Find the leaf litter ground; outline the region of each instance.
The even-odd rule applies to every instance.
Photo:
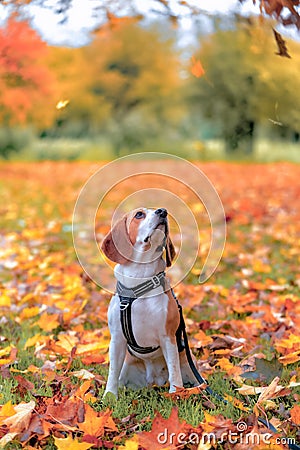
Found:
[[[191,347],[197,359],[198,368],[214,390],[227,398],[227,405],[207,395],[202,389],[181,389],[172,395],[167,395],[167,387],[131,391],[121,390],[118,401],[101,400],[107,374],[109,335],[106,316],[109,295],[89,282],[78,263],[72,245],[71,226],[73,207],[80,188],[89,176],[98,169],[98,165],[89,163],[1,163],[0,266],[0,378],[0,446],[10,449],[26,448],[52,449],[124,448],[128,449],[183,448],[199,449],[220,448],[250,448],[243,441],[239,424],[243,422],[249,435],[261,436],[255,448],[266,448],[264,438],[269,431],[256,420],[261,415],[278,429],[278,434],[272,434],[269,448],[286,448],[287,437],[299,440],[300,408],[299,404],[300,358],[300,272],[300,166],[284,163],[264,165],[223,163],[206,163],[199,166],[215,185],[224,204],[228,228],[226,248],[220,265],[215,275],[204,286],[197,283],[199,269],[193,269],[185,281],[175,289],[184,310]],[[201,437],[210,432],[223,443],[196,441],[183,444],[177,439],[180,433]],[[157,436],[166,429],[176,437],[164,443]],[[99,224],[98,233],[103,236],[107,231],[107,224]],[[230,433],[236,433],[240,440],[230,443]],[[193,211],[201,211],[201,206],[192,203]],[[112,214],[108,207],[107,218]]]

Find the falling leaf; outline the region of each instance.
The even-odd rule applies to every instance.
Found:
[[[59,110],[63,109],[69,104],[69,100],[62,100],[58,101],[56,105],[56,109]]]
[[[194,76],[198,78],[202,77],[205,73],[205,71],[200,61],[193,56],[192,59],[192,63],[191,72]]]
[[[286,47],[286,42],[282,37],[280,33],[278,32],[273,28],[273,31],[277,45],[278,49],[278,52],[275,54],[284,57],[291,58],[291,57],[288,52],[287,45]]]

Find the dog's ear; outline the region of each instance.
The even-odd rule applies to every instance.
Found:
[[[111,231],[106,235],[101,245],[101,249],[107,258],[114,262],[119,264],[123,264],[129,261],[132,253],[132,245],[130,241],[127,226],[127,216],[125,216],[117,222],[113,227]]]
[[[167,267],[170,267],[172,264],[172,262],[176,254],[174,246],[170,237],[169,234],[168,234],[166,238],[166,263]]]

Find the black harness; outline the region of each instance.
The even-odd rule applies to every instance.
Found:
[[[132,328],[132,319],[131,317],[132,305],[135,300],[150,291],[160,286],[165,287],[165,272],[161,272],[148,280],[132,288],[127,288],[118,281],[117,284],[117,292],[120,299],[120,317],[123,334],[126,339],[129,352],[134,351],[141,354],[147,354],[155,351],[160,347],[143,347],[138,344],[134,336]]]

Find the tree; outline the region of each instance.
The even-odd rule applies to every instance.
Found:
[[[98,131],[110,129],[115,152],[118,156],[123,146],[130,150],[141,145],[143,139],[147,139],[154,135],[160,127],[167,127],[175,123],[182,114],[182,107],[177,104],[178,92],[182,83],[179,73],[180,64],[174,48],[174,42],[155,28],[143,28],[136,23],[123,21],[113,30],[109,28],[97,30],[90,45],[79,49],[52,49],[52,59],[51,66],[56,71],[63,97],[70,101],[63,114],[66,122],[74,120],[86,123],[86,132],[89,127]]]
[[[275,53],[276,48],[269,32],[270,24],[266,22],[263,27],[254,17],[242,21],[237,17],[232,21],[230,29],[224,29],[220,28],[212,35],[203,38],[198,56],[205,70],[205,77],[193,80],[192,102],[198,111],[219,127],[222,136],[225,140],[227,153],[240,149],[245,153],[252,153],[256,125],[264,121],[277,121],[285,125],[290,124],[290,118],[297,116],[297,105],[295,101],[296,96],[300,102],[299,67],[299,57],[283,61]],[[299,53],[299,44],[291,44],[295,50],[295,54]],[[295,130],[299,126],[295,119]]]
[[[30,26],[27,21],[20,20],[14,15],[9,18],[4,26],[0,30],[0,116],[3,126],[21,125],[27,122],[35,123],[40,126],[50,123],[55,109],[55,105],[51,103],[51,98],[53,78],[43,61],[47,51],[47,46]]]

